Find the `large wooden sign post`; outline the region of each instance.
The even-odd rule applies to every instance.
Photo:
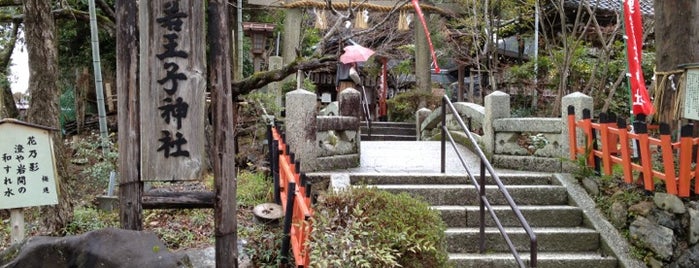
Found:
[[[214,208],[216,244],[216,267],[237,267],[236,186],[234,159],[234,122],[230,75],[230,54],[227,5],[225,0],[212,0],[208,2],[209,35],[206,43],[205,14],[205,2],[197,0],[161,0],[141,1],[137,5],[134,1],[120,0],[116,1],[118,29],[117,42],[117,88],[119,103],[120,192],[121,224],[124,229],[142,229],[142,208]],[[212,97],[214,139],[212,144],[215,187],[214,192],[183,192],[159,194],[143,193],[143,182],[152,181],[200,180],[205,164],[206,89],[207,85],[206,44],[210,46],[209,86]],[[139,39],[134,36],[138,31]]]
[[[141,1],[139,11],[140,53],[140,128],[142,144],[141,154],[142,180],[154,181],[196,180],[202,175],[204,149],[206,70],[204,22],[204,2],[197,0],[164,0],[162,1]]]

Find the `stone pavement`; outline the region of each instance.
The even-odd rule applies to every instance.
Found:
[[[360,167],[338,170],[334,170],[314,173],[316,174],[339,173],[361,174],[374,173],[408,173],[417,174],[422,173],[431,174],[440,173],[440,152],[441,150],[439,141],[361,141]],[[450,174],[465,174],[465,171],[456,152],[449,142],[446,143],[446,158],[445,173]],[[460,154],[466,164],[472,172],[476,175],[480,168],[480,158],[473,152],[461,145],[457,145]],[[520,171],[495,168],[496,172],[509,174],[518,173],[532,173],[527,171]]]

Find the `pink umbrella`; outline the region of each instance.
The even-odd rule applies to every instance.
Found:
[[[368,48],[364,47],[360,45],[349,45],[344,48],[345,53],[340,56],[340,62],[347,64],[355,62],[363,62],[368,60],[368,58],[372,56],[375,52]]]

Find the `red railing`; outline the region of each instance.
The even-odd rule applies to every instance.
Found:
[[[654,179],[664,182],[667,193],[683,197],[689,197],[692,179],[696,179],[697,171],[696,159],[699,159],[699,155],[694,155],[693,147],[699,143],[699,138],[692,137],[692,125],[681,126],[679,141],[672,143],[671,132],[669,125],[651,126],[645,123],[645,116],[641,115],[633,123],[633,132],[628,128],[625,120],[612,115],[600,114],[599,123],[593,123],[588,109],[583,110],[583,119],[576,122],[574,107],[568,106],[568,121],[570,148],[570,157],[573,161],[580,155],[586,155],[586,165],[595,168],[598,174],[612,175],[614,165],[621,165],[625,182],[642,184],[646,190],[655,191]],[[577,146],[576,129],[582,130],[586,137],[586,146]],[[649,130],[658,130],[659,138],[651,137]],[[694,193],[699,193],[699,183],[695,183]]]
[[[285,238],[282,242],[281,256],[284,257],[288,254],[290,246],[293,253],[294,259],[297,267],[308,267],[310,262],[309,254],[310,250],[306,241],[309,237],[311,230],[311,224],[310,219],[314,213],[311,207],[311,184],[307,180],[304,173],[299,173],[300,163],[294,159],[294,154],[290,152],[289,147],[285,142],[276,127],[271,127],[269,131],[270,141],[271,164],[274,175],[275,191],[275,201],[281,204],[285,212],[284,229]]]

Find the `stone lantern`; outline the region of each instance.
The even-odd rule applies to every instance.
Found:
[[[243,28],[245,35],[251,37],[252,41],[252,47],[251,52],[253,56],[253,64],[255,72],[262,71],[263,67],[262,65],[266,60],[266,44],[268,37],[272,36],[274,29],[274,24],[263,23],[247,22],[243,22]]]

